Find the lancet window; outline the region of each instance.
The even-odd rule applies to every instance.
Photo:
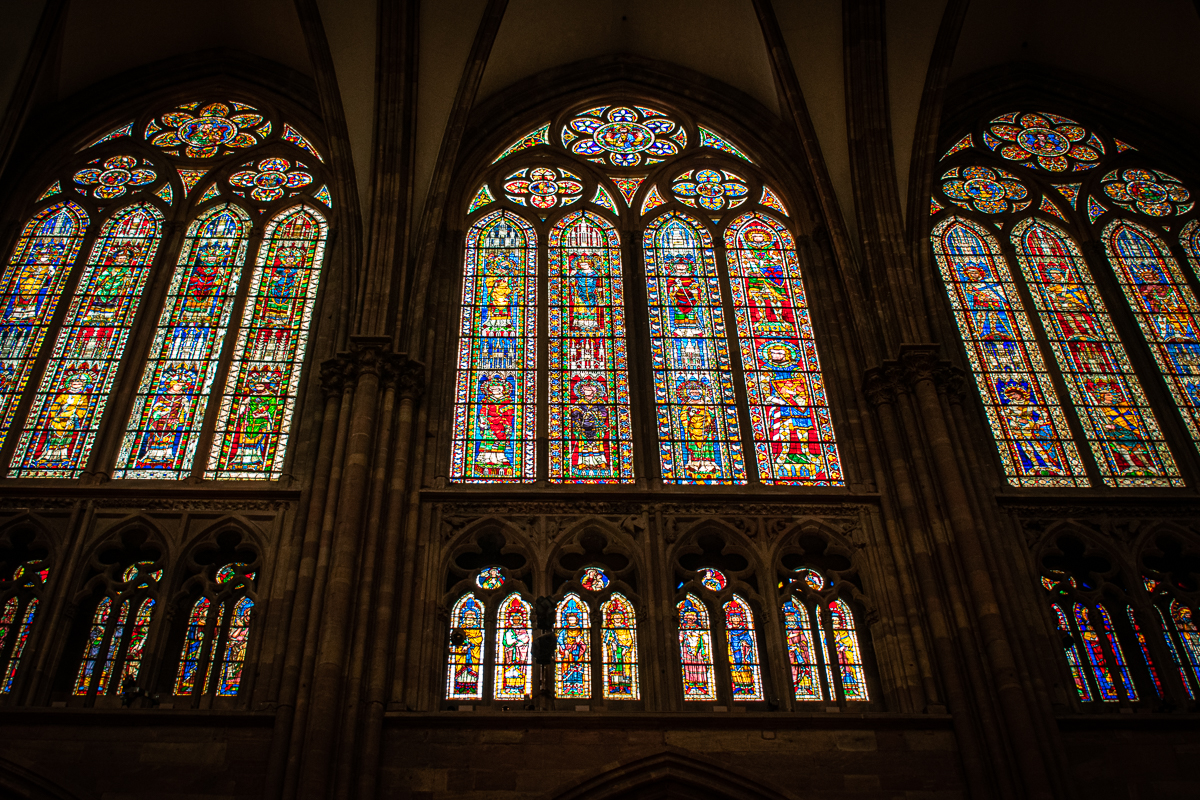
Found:
[[[1200,389],[1191,378],[1190,352],[1200,346],[1195,287],[1180,265],[1185,256],[1196,262],[1197,215],[1191,192],[1178,178],[1150,166],[1133,145],[1056,114],[1023,111],[1001,114],[960,139],[948,150],[931,207],[933,250],[1010,485],[1021,487],[1183,487],[1173,448],[1200,444],[1196,413]],[[1179,417],[1192,443],[1171,442],[1166,432]],[[1115,319],[1112,310],[1126,306],[1137,326]],[[1085,258],[1080,242],[1100,242],[1094,257]],[[1152,402],[1162,378],[1169,392]],[[1065,608],[1070,626],[1082,624]],[[1088,624],[1093,629],[1102,622],[1092,614]]]
[[[18,675],[37,616],[38,608],[43,599],[42,592],[50,574],[48,563],[43,558],[33,558],[17,565],[14,571],[8,575],[0,576],[0,694],[9,694],[14,691]]]
[[[796,701],[868,701],[870,697],[866,677],[864,652],[859,640],[854,614],[849,603],[838,595],[838,589],[832,581],[815,569],[801,567],[788,580],[781,609],[783,618],[793,695]]]
[[[238,101],[209,99],[152,110],[84,143],[60,175],[52,176],[30,208],[0,278],[0,369],[6,376],[0,389],[0,459],[15,478],[73,478],[95,470],[123,479],[277,479],[282,475],[328,234],[332,200],[318,148],[272,110]],[[181,243],[167,246],[163,233],[175,224],[187,229]]]
[[[139,679],[147,640],[155,614],[158,584],[164,571],[153,561],[140,561],[123,568],[114,567],[104,581],[109,589],[94,605],[72,691],[72,695],[90,698],[121,693],[127,681],[136,686]]]
[[[842,485],[844,480],[789,211],[746,151],[681,112],[618,103],[564,112],[504,149],[469,192],[449,479],[466,483],[631,483],[643,476],[680,484]],[[653,379],[644,392],[630,392],[630,370]],[[636,430],[653,437],[634,448]],[[631,256],[645,268],[634,271],[623,260]]]
[[[257,574],[244,563],[227,563],[215,570],[211,580],[205,579],[205,592],[190,605],[183,631],[183,639],[173,685],[173,695],[198,699],[205,696],[237,696],[243,681],[254,601],[252,593]]]

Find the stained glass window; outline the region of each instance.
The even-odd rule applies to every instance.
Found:
[[[1083,427],[1107,486],[1183,486],[1178,470],[1088,268],[1074,242],[1054,225],[1038,219],[1027,219],[1017,224],[1011,235],[1025,280],[1031,289],[1033,300]]]
[[[631,602],[619,593],[613,593],[609,600],[601,605],[602,641],[603,696],[607,700],[640,700],[636,621],[634,608]]]
[[[322,216],[309,206],[296,206],[279,212],[266,226],[249,289],[217,420],[206,477],[221,479],[278,479],[281,475],[319,281],[328,225]]]
[[[1190,699],[1195,699],[1195,695],[1193,689],[1189,680],[1187,671],[1176,647],[1171,633],[1171,629],[1162,613],[1161,609],[1155,607],[1155,611],[1159,618],[1159,620],[1172,661],[1179,673],[1181,681],[1185,688]]]
[[[454,414],[451,479],[466,482],[531,482],[535,475],[536,395],[537,276],[536,237],[531,225],[508,211],[496,211],[478,220],[467,233]]]
[[[154,602],[152,598],[147,598],[142,601],[134,618],[129,637],[129,642],[124,657],[124,662],[119,681],[113,688],[117,690],[126,679],[136,680],[138,676],[150,625]],[[110,659],[113,651],[110,647]]]
[[[1170,608],[1171,617],[1180,640],[1185,658],[1196,678],[1200,683],[1200,629],[1195,622],[1192,609],[1176,600],[1172,600]]]
[[[555,696],[561,698],[588,698],[591,694],[591,675],[590,616],[588,607],[577,594],[569,594],[556,606],[555,619],[556,649],[555,656]]]
[[[146,202],[119,209],[102,226],[58,333],[51,359],[39,387],[12,460],[11,477],[77,477],[86,465],[133,323],[161,237],[163,221],[160,211]]]
[[[521,699],[532,694],[531,605],[514,592],[502,601],[498,613],[495,648],[496,656],[494,693],[495,699]]]
[[[685,700],[710,701],[717,699],[711,627],[708,609],[695,595],[689,593],[677,606],[679,617],[679,637],[680,659]]]
[[[831,665],[829,644],[822,604],[818,603],[813,607],[821,657],[824,664],[824,673],[827,686],[831,695],[835,694],[835,684]]]
[[[633,481],[633,457],[629,397],[623,280],[619,238],[612,224],[593,212],[582,210],[565,215],[549,233],[549,311],[550,481],[570,483],[612,483]]]
[[[759,648],[756,637],[753,615],[748,603],[735,594],[724,606],[732,691],[733,700],[751,701],[764,699]]]
[[[461,597],[451,611],[450,627],[452,635],[449,652],[446,697],[450,699],[478,700],[483,698],[482,667],[484,641],[485,607],[472,593]],[[455,631],[461,632],[461,640],[455,635]]]
[[[7,654],[7,660],[0,674],[0,694],[6,694],[12,691],[22,655],[30,634],[39,600],[31,597],[22,611],[20,598],[14,596],[9,598],[0,612],[0,656]]]
[[[1179,266],[1162,240],[1148,228],[1125,220],[1117,220],[1105,227],[1102,236],[1109,261],[1169,387],[1193,439],[1200,444],[1200,361],[1200,324],[1197,319],[1200,307]]]
[[[250,224],[249,214],[233,204],[224,204],[208,210],[189,225],[141,379],[114,473],[115,478],[184,478],[190,472],[246,254]]]
[[[12,428],[15,411],[55,309],[80,249],[89,220],[85,211],[73,202],[60,202],[41,210],[24,227],[0,279],[0,445]]]
[[[994,236],[980,225],[964,218],[950,217],[936,225],[931,235],[934,252],[997,444],[1009,484],[1016,486],[1088,486],[1083,466],[1005,259]]]
[[[197,673],[201,664],[212,602],[206,597],[201,597],[194,604],[189,615],[185,632],[185,636],[174,688],[174,695],[191,695],[196,684]]]
[[[242,674],[246,659],[251,615],[255,603],[248,597],[242,597],[233,604],[228,627],[225,633],[225,643],[219,678],[215,693],[219,696],[233,696],[237,694],[241,684]]]
[[[1100,699],[1105,702],[1114,702],[1119,699],[1102,647],[1099,635],[1091,623],[1088,609],[1080,603],[1075,603],[1073,608],[1075,622],[1082,640],[1084,652],[1091,666],[1093,676],[1099,689]]]
[[[733,388],[729,351],[711,235],[699,221],[675,211],[662,214],[646,228],[643,243],[646,268],[652,360],[662,476],[664,482],[688,484],[746,483],[746,474]]]
[[[862,653],[855,628],[853,615],[849,605],[843,600],[839,599],[829,604],[833,642],[839,667],[843,696],[849,701],[869,699]]]
[[[786,601],[782,606],[795,699],[800,700],[823,700],[824,696],[821,682],[817,652],[814,646],[813,636],[808,611],[803,602],[794,598]]]
[[[1057,605],[1052,605],[1056,620],[1057,629],[1063,636],[1063,648],[1077,693],[1081,701],[1090,703],[1093,699],[1090,687],[1085,677],[1082,662],[1066,616],[1061,607]]]
[[[725,243],[739,340],[760,477],[766,484],[843,485],[842,471],[793,238],[783,225],[762,213],[747,213],[734,220],[725,231]]]
[[[1137,641],[1141,655],[1153,684],[1156,694],[1160,699],[1163,695],[1162,687],[1153,662],[1148,642],[1138,623],[1134,610],[1131,606],[1126,606],[1126,612],[1128,620]]]
[[[1138,701],[1138,696],[1126,659],[1111,618],[1106,608],[1101,604],[1097,604],[1096,609],[1104,635],[1111,649],[1116,668],[1127,697],[1131,701]]]
[[[94,673],[102,658],[102,654],[106,641],[106,633],[108,620],[111,613],[113,603],[111,598],[105,597],[99,601],[94,612],[92,624],[89,631],[81,664],[75,681],[73,693],[77,695],[86,695],[89,691]]]

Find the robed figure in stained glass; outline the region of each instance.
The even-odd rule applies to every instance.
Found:
[[[512,379],[501,375],[493,375],[483,379],[480,384],[480,401],[476,435],[477,449],[475,463],[477,474],[481,476],[504,477],[512,468],[512,436],[515,414]]]
[[[572,380],[572,390],[575,402],[570,409],[572,475],[577,476],[607,476],[609,472],[610,445],[609,438],[609,410],[605,403],[607,399],[607,391],[601,378],[582,377]]]
[[[668,268],[667,289],[671,314],[672,329],[671,334],[675,336],[701,336],[702,332],[697,308],[700,298],[701,280],[693,275],[696,268],[694,256],[684,255],[674,260]]]
[[[734,699],[760,699],[761,696],[757,644],[754,638],[753,625],[749,610],[741,600],[736,597],[725,605],[732,692]]]
[[[570,287],[569,326],[572,331],[579,332],[599,331],[602,326],[601,316],[604,311],[605,298],[602,280],[597,271],[595,258],[589,254],[575,254],[570,257]]]
[[[485,330],[495,333],[516,332],[513,320],[514,284],[516,273],[515,255],[505,252],[497,252],[484,251],[481,257],[484,262],[480,270],[483,274],[483,326]]]
[[[251,372],[248,378],[250,393],[237,401],[237,410],[234,415],[232,429],[233,433],[226,467],[232,470],[261,471],[265,469],[271,434],[275,433],[282,406],[280,395],[283,377],[279,370],[264,369]]]
[[[58,242],[38,241],[28,260],[17,272],[11,286],[5,288],[10,298],[4,310],[3,318],[5,322],[22,322],[36,319],[42,310],[42,306],[50,289],[62,248]]]
[[[695,379],[682,382],[678,390],[688,405],[682,405],[684,442],[687,459],[684,468],[690,478],[700,479],[716,477],[720,474],[715,455],[715,440],[718,434],[716,418],[708,402],[708,389],[702,381]]]
[[[1085,381],[1085,389],[1094,403],[1101,432],[1110,443],[1110,451],[1115,462],[1113,466],[1120,475],[1151,475],[1153,471],[1150,466],[1153,462],[1147,432],[1136,407],[1130,403],[1119,381],[1097,379]]]
[[[636,653],[635,624],[632,605],[622,596],[616,593],[601,609],[603,623],[602,640],[605,688],[605,697],[609,699],[636,699],[639,695],[636,676]]]
[[[87,416],[91,393],[98,378],[97,372],[83,367],[66,373],[63,379],[63,387],[49,405],[46,420],[46,429],[41,435],[41,441],[33,448],[33,460],[39,463],[49,465],[67,461],[80,435],[82,425]]]
[[[770,426],[771,455],[776,471],[776,477],[781,479],[790,478],[826,479],[821,456],[821,444],[814,410],[809,401],[807,384],[804,376],[771,381],[772,392],[765,402],[770,406],[769,422]]]
[[[752,329],[755,334],[775,334],[792,335],[796,334],[794,313],[789,295],[784,267],[780,259],[780,251],[776,249],[776,237],[767,229],[761,226],[748,228],[741,240],[749,251],[743,267],[746,271],[746,285]]]
[[[1063,475],[1064,470],[1057,452],[1056,441],[1051,423],[1034,399],[1028,385],[1022,382],[1001,380],[996,383],[1001,400],[1001,413],[1013,438],[1013,444],[1021,461],[1023,473],[1031,475]]]
[[[136,465],[141,468],[170,468],[175,463],[183,436],[190,403],[189,395],[198,377],[196,370],[180,369],[169,369],[162,376],[158,393],[154,395],[150,408],[146,414],[148,426],[136,455]]]
[[[984,268],[975,264],[969,264],[962,269],[964,282],[962,286],[967,302],[967,306],[973,318],[978,337],[983,340],[1010,340],[1015,338],[1007,312],[1008,302],[1001,284],[993,280],[985,280],[989,275]]]
[[[1170,278],[1159,268],[1145,264],[1133,271],[1138,281],[1136,289],[1140,295],[1151,322],[1161,340],[1165,342],[1196,342],[1197,336],[1192,325],[1186,301],[1180,296],[1178,289],[1169,282]]]
[[[680,659],[685,700],[710,700],[716,698],[714,679],[712,641],[707,611],[695,596],[689,594],[677,607],[680,616],[679,633]]]

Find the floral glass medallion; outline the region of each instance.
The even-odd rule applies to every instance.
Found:
[[[662,158],[675,155],[688,143],[684,128],[660,111],[643,107],[605,106],[588,110],[571,120],[562,130],[562,144],[573,152],[598,162],[620,167],[632,167],[643,163],[643,159]]]
[[[243,165],[243,169],[231,175],[228,182],[233,186],[250,190],[251,199],[264,203],[273,201],[283,196],[286,189],[295,189],[311,184],[313,179],[310,173],[292,167],[291,163],[285,159],[273,157],[261,160],[256,167],[252,164]]]
[[[997,214],[1011,210],[1013,203],[1028,198],[1028,191],[1015,176],[1002,170],[984,167],[973,166],[952,169],[943,175],[942,191],[951,199],[964,208],[972,208],[982,213]]]
[[[209,158],[221,154],[222,149],[245,148],[257,144],[258,138],[252,130],[263,124],[264,118],[255,108],[243,104],[214,102],[201,107],[199,103],[188,103],[150,123],[145,136],[154,145],[164,148],[182,148],[182,154],[190,158]]]
[[[684,204],[713,211],[724,209],[727,203],[729,208],[735,208],[744,203],[749,192],[744,179],[734,173],[709,169],[699,169],[686,172],[676,178],[672,186],[672,191],[677,199]]]
[[[1184,214],[1191,210],[1194,204],[1190,199],[1190,194],[1178,179],[1164,172],[1137,168],[1114,170],[1102,178],[1102,186],[1106,195],[1126,211],[1136,211],[1150,216],[1163,217],[1174,214]]]
[[[503,190],[511,201],[541,209],[550,209],[557,205],[565,206],[579,200],[583,187],[581,179],[576,175],[566,170],[546,167],[521,168],[504,179]]]
[[[138,168],[138,159],[131,156],[114,156],[104,161],[102,166],[96,167],[91,166],[74,174],[74,181],[82,187],[95,186],[91,195],[98,199],[113,199],[124,195],[128,189],[135,188],[152,182],[158,177],[152,169],[145,167]],[[93,164],[99,163],[97,159]]]
[[[1009,160],[1022,163],[1031,168],[1054,172],[1062,172],[1071,169],[1078,171],[1093,168],[1104,151],[1104,147],[1098,136],[1072,120],[1054,114],[1013,112],[996,118],[990,125],[984,141],[994,150],[999,149],[1000,155]]]

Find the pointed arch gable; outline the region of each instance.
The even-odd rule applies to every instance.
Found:
[[[800,796],[788,790],[765,784],[702,758],[691,752],[675,749],[669,749],[649,756],[622,761],[598,774],[569,784],[546,795],[549,800],[607,800],[638,795],[638,791],[645,791],[648,796],[657,796],[654,791],[674,788],[682,792],[696,792],[692,796],[720,800],[766,800],[771,797],[798,800]]]

